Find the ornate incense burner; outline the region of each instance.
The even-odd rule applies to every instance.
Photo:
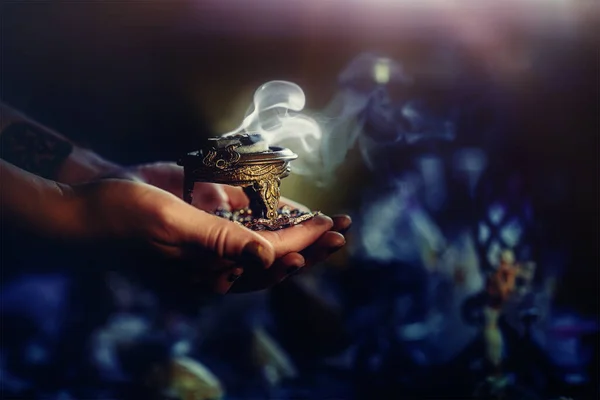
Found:
[[[315,214],[307,213],[292,212],[288,209],[279,210],[280,188],[281,179],[287,177],[291,171],[290,162],[298,156],[287,148],[267,146],[259,135],[240,134],[240,135],[209,138],[200,150],[186,154],[177,164],[184,166],[184,180],[183,197],[186,202],[192,203],[194,186],[196,182],[210,182],[242,187],[244,191],[250,200],[250,207],[246,214],[252,216],[244,221],[244,225],[256,230],[267,229],[273,230],[283,228],[312,218]]]

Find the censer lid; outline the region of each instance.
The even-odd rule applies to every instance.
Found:
[[[205,139],[199,150],[188,153],[179,161],[178,165],[196,164],[208,157],[212,157],[212,152],[217,158],[219,154],[228,155],[227,158],[236,159],[235,164],[262,164],[278,162],[288,162],[296,159],[299,156],[287,148],[276,146],[268,146],[259,134],[242,134],[238,135],[214,137]],[[265,143],[264,147],[259,148],[255,147],[257,143]]]
[[[229,146],[233,145],[241,147],[254,147],[258,145],[264,144],[264,151],[268,151],[268,146],[262,135],[256,134],[244,133],[246,134],[226,135],[228,136],[211,137],[206,139],[203,147],[213,148],[218,149],[225,148]]]

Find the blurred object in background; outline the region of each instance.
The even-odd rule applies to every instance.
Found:
[[[208,370],[204,366],[193,359],[185,358],[179,358],[172,361],[171,368],[172,380],[171,387],[171,391],[176,393],[174,398],[185,400],[189,399],[200,400],[216,400],[224,398],[225,394],[218,379]]]
[[[257,327],[253,331],[254,340],[252,347],[254,362],[262,369],[266,379],[272,386],[278,386],[282,380],[296,377],[297,373],[295,368],[289,359],[282,350],[263,328]]]

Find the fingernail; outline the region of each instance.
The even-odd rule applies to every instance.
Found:
[[[319,225],[331,225],[333,224],[333,220],[327,216],[323,214],[318,214],[312,219]]]
[[[338,231],[339,233],[344,234],[351,228],[352,224],[352,220],[350,216],[346,215],[335,215],[331,218],[335,221],[334,224],[339,230]],[[340,220],[346,223],[346,226],[339,227],[341,224]]]
[[[347,225],[348,226],[344,228],[339,231],[342,235],[346,234],[348,231],[352,226],[352,222],[351,222]]]
[[[234,282],[242,276],[239,274],[231,273],[228,277],[228,282]]]
[[[264,247],[260,244],[256,242],[251,242],[244,246],[241,256],[242,262],[248,266],[253,267],[258,267],[262,268],[266,267],[268,263],[265,258],[265,251]]]
[[[345,243],[342,244],[337,246],[332,247],[328,249],[330,255],[340,250],[344,247]]]

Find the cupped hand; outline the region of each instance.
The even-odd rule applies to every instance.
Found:
[[[101,239],[126,243],[136,243],[163,256],[177,261],[192,274],[188,279],[197,281],[200,286],[206,285],[219,292],[227,292],[237,277],[270,269],[279,265],[291,254],[301,252],[310,247],[332,228],[333,222],[330,218],[322,215],[294,227],[275,232],[254,232],[240,225],[195,208],[168,192],[145,183],[123,180],[105,180],[76,187],[75,192],[85,216],[82,231],[93,239]]]
[[[231,292],[241,292],[259,290],[269,287],[298,272],[303,268],[309,267],[324,260],[332,254],[343,247],[345,243],[344,233],[348,230],[351,224],[351,218],[346,215],[333,216],[333,225],[331,229],[322,233],[317,240],[298,251],[290,251],[294,246],[288,248],[289,252],[278,254],[272,268],[262,270],[255,268],[251,270],[234,267],[226,271],[226,281],[240,278],[232,288]],[[244,208],[249,206],[249,200],[241,188],[211,183],[195,183],[193,206],[209,212],[219,209],[232,210]],[[165,162],[140,165],[126,170],[126,176],[134,180],[158,187],[181,198],[183,185],[183,168],[173,163]],[[280,243],[280,248],[286,248],[287,236],[300,234],[297,230],[308,223],[295,227],[289,228],[283,231],[269,232],[261,232],[260,235],[273,242]],[[280,205],[285,205],[305,211],[310,211],[306,206],[285,198],[281,198]],[[231,285],[222,284],[223,289]],[[319,221],[324,217],[320,217],[315,220]],[[307,224],[312,227],[313,222]]]

